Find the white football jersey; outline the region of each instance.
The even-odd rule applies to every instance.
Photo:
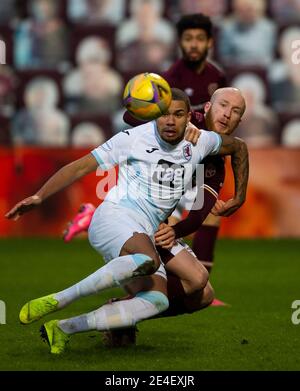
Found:
[[[106,200],[128,207],[147,217],[155,228],[171,214],[182,196],[191,182],[192,175],[197,165],[208,155],[217,153],[221,144],[221,138],[216,132],[201,130],[201,135],[196,146],[184,140],[174,146],[161,139],[154,121],[120,132],[105,143],[92,151],[92,153],[102,170],[107,170],[119,164],[119,175],[117,185],[111,189],[107,195]]]

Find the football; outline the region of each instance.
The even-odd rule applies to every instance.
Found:
[[[172,96],[171,89],[167,81],[159,75],[154,73],[143,73],[137,75],[128,81],[125,87],[123,97],[123,104],[130,113],[131,115],[140,120],[149,121],[157,118],[166,112],[171,102]]]

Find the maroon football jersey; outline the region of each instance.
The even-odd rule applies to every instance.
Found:
[[[167,80],[171,87],[178,88],[186,92],[189,97],[194,110],[201,110],[205,102],[209,101],[212,95],[215,90],[226,86],[226,79],[223,72],[210,62],[206,61],[204,69],[200,74],[196,73],[194,69],[190,68],[185,60],[179,59],[171,66],[169,70],[161,75]]]

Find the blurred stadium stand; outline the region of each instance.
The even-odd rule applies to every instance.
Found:
[[[93,78],[91,67],[81,70],[78,61],[78,47],[85,38],[94,37],[102,39],[109,51],[107,67],[121,82],[123,87],[130,77],[141,71],[164,71],[174,60],[178,52],[174,47],[163,61],[155,62],[160,55],[157,43],[149,46],[150,58],[153,58],[152,68],[147,70],[144,62],[138,64],[132,51],[143,47],[143,41],[136,42],[127,49],[136,67],[131,69],[126,58],[122,60],[124,49],[118,49],[117,39],[118,29],[126,21],[134,19],[145,2],[138,0],[109,1],[85,0],[24,0],[3,0],[1,4],[0,29],[0,37],[6,44],[6,61],[11,73],[14,77],[14,85],[8,88],[8,77],[0,74],[0,102],[3,127],[1,131],[0,144],[10,144],[8,117],[12,120],[24,105],[24,92],[29,81],[38,76],[50,77],[57,85],[59,93],[58,108],[65,110],[73,126],[74,118],[84,115],[84,120],[92,122],[97,114],[107,119],[98,121],[105,133],[107,138],[113,134],[113,116],[121,107],[121,88],[117,98],[110,106],[113,110],[101,109],[101,100],[95,98],[94,105],[96,109],[99,101],[99,114],[94,109],[89,112],[86,108],[90,102],[88,97],[87,102],[78,104],[78,99],[70,98],[64,90],[64,81],[71,79],[73,90],[80,87],[73,84],[84,77]],[[182,13],[197,12],[207,12],[212,18],[216,26],[215,47],[212,59],[225,69],[229,83],[241,73],[255,73],[265,84],[266,97],[264,102],[268,107],[273,101],[270,86],[269,69],[258,64],[240,65],[233,63],[229,66],[221,61],[218,45],[221,30],[228,21],[236,18],[235,10],[238,6],[239,0],[221,0],[214,2],[181,0],[171,1],[167,1],[151,2],[154,10],[159,3],[159,22],[168,31],[167,23],[175,23]],[[299,25],[300,13],[297,2],[282,0],[258,0],[254,3],[265,3],[265,17],[275,23],[279,35],[289,27]],[[48,57],[58,44],[58,39],[56,34],[59,29],[59,34],[65,34],[66,44],[66,53],[63,53],[63,46],[59,47],[61,61],[55,61],[55,66],[50,62],[47,66]],[[278,106],[270,107],[280,115],[280,124],[285,125],[284,117],[290,115],[285,106],[282,113],[278,113]],[[280,62],[279,38],[274,49],[274,60]],[[68,78],[77,68],[85,76]],[[291,117],[297,117],[300,113],[295,111],[295,106]],[[276,142],[279,142],[278,131],[274,129]],[[26,35],[17,36],[20,31],[26,31]],[[88,61],[101,61],[96,56]],[[116,84],[113,94],[119,89]],[[30,63],[30,54],[34,57]],[[41,47],[43,43],[47,49]],[[100,79],[104,76],[99,74]]]

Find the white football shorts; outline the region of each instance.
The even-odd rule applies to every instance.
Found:
[[[132,237],[135,232],[143,233],[149,236],[154,244],[154,229],[151,223],[145,218],[132,209],[105,200],[96,210],[93,216],[88,232],[89,240],[92,247],[103,256],[106,263],[113,259],[118,257],[123,246],[128,239]],[[166,278],[166,272],[162,263],[156,273],[154,273]]]
[[[172,255],[176,256],[180,251],[185,250],[189,252],[193,257],[197,258],[197,257],[191,248],[187,243],[185,243],[183,239],[177,239],[173,247],[169,250],[172,254]]]

